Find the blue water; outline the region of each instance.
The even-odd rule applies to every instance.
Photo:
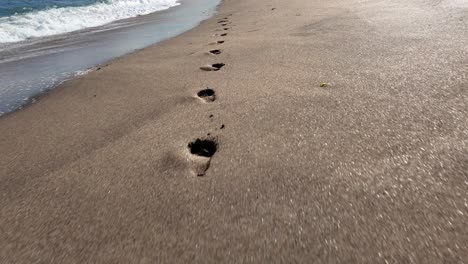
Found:
[[[0,17],[5,17],[17,14],[22,14],[34,11],[44,10],[54,8],[67,7],[74,6],[84,6],[93,4],[99,2],[103,2],[106,0],[0,0]]]
[[[41,37],[47,37],[91,28],[106,25],[119,20],[123,20],[164,10],[174,7],[180,4],[179,0],[0,0],[0,43],[15,43],[29,40]]]

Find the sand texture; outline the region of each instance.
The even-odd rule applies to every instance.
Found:
[[[391,1],[329,0],[225,0],[214,17],[180,36],[116,60],[96,71],[68,82],[30,106],[0,118],[0,263],[467,263],[468,258],[468,6],[462,0],[399,0]]]

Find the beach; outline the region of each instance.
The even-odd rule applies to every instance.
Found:
[[[2,3],[0,3],[0,117],[35,102],[37,98],[45,94],[66,81],[87,73],[107,64],[115,58],[137,51],[180,34],[195,27],[202,21],[212,16],[220,0],[181,0],[171,7],[159,4],[166,2],[177,2],[173,0],[100,0],[79,0],[81,1],[102,1],[97,3],[81,7],[60,7],[29,12],[20,16],[1,17]],[[115,9],[118,13],[133,13],[126,11],[131,2],[139,8],[129,10],[135,12],[150,12],[155,5],[163,10],[144,15],[138,15],[99,26],[82,25],[82,30],[67,32],[76,26],[77,21],[87,20],[82,16],[94,18],[88,20],[95,21],[111,19]],[[6,41],[24,37],[25,32],[31,33],[27,41],[10,43]],[[61,34],[46,35],[52,32],[46,29],[51,25],[55,26],[52,31],[66,31]],[[63,19],[71,20],[71,26],[58,20]],[[60,0],[59,3],[74,2],[78,0]],[[36,0],[35,3],[59,0]],[[4,37],[5,33],[9,33],[10,38]],[[31,37],[35,35],[40,37]]]
[[[465,263],[468,259],[468,61],[468,5],[461,0],[412,1],[223,0],[215,15],[192,30],[158,44],[113,60],[89,73],[66,82],[38,99],[36,103],[0,118],[0,263],[442,263]]]

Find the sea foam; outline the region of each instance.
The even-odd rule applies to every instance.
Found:
[[[114,21],[143,15],[167,9],[174,6],[179,5],[178,0],[108,0],[87,6],[52,8],[45,10],[10,16],[0,18],[0,43],[6,43],[17,42],[37,37],[47,36],[70,32],[92,27],[104,25]]]

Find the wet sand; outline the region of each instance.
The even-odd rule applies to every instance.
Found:
[[[468,259],[468,68],[467,6],[461,1],[316,1],[302,0],[280,1],[225,0],[216,16],[183,35],[114,61],[106,67],[68,82],[31,106],[0,118],[0,263],[405,263],[465,263]],[[199,92],[208,87],[213,91]]]

